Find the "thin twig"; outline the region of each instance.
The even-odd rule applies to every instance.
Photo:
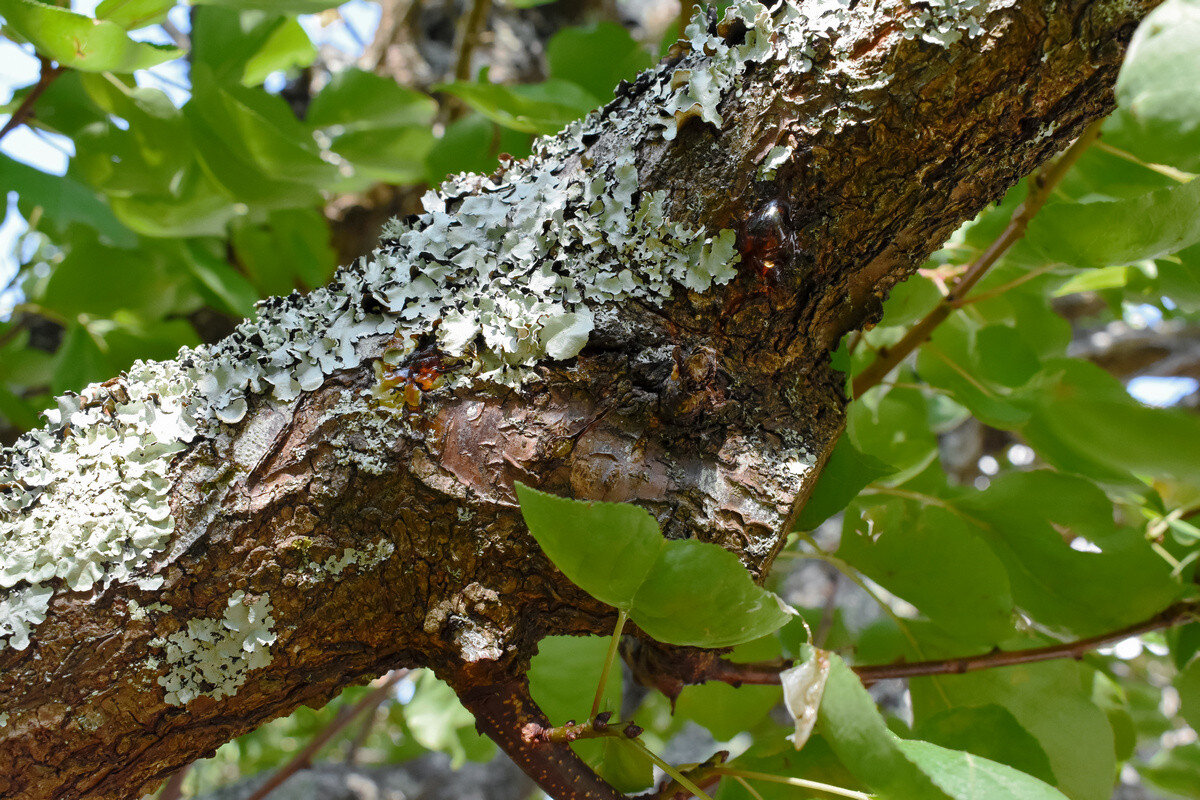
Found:
[[[536,723],[529,723],[522,728],[522,737],[529,742],[541,742],[568,743],[584,739],[607,738],[621,738],[634,739],[641,735],[644,729],[632,722],[612,721],[612,712],[603,712],[582,723],[570,721],[560,726],[544,727]]]
[[[41,66],[38,81],[29,92],[0,130],[0,141],[4,138],[7,134],[28,120],[33,115],[34,105],[39,97],[64,70],[61,66],[55,65],[47,58],[39,56]]]
[[[1097,121],[1091,124],[1066,152],[1032,179],[1028,196],[1015,210],[1007,227],[958,279],[944,299],[922,319],[906,332],[903,338],[893,346],[880,350],[876,359],[854,378],[852,385],[853,397],[859,397],[878,384],[920,345],[927,341],[936,327],[949,317],[970,291],[996,262],[1018,241],[1024,236],[1029,223],[1037,212],[1042,208],[1061,179],[1087,148],[1099,138],[1101,122]]]
[[[295,773],[310,766],[313,758],[324,745],[364,711],[376,708],[387,696],[395,684],[409,672],[405,669],[392,671],[374,682],[372,691],[359,700],[348,712],[341,713],[285,765],[275,773],[248,798],[248,800],[261,800]]]
[[[875,665],[860,665],[851,667],[864,683],[869,684],[883,680],[930,676],[960,674],[1007,666],[1067,658],[1079,660],[1092,651],[1127,639],[1190,622],[1200,617],[1200,600],[1178,602],[1150,618],[1120,629],[1095,636],[1039,647],[1008,651],[996,650],[975,656]],[[693,682],[718,681],[737,686],[742,684],[771,685],[780,683],[779,674],[793,665],[790,661],[746,663],[737,663],[718,658],[713,660],[702,673],[692,677]]]
[[[469,13],[462,18],[456,31],[455,44],[456,57],[454,71],[454,80],[459,81],[466,81],[471,79],[471,60],[474,50],[477,45],[483,27],[491,8],[491,0],[473,0]]]
[[[992,668],[1066,658],[1079,660],[1091,651],[1131,638],[1191,621],[1200,613],[1200,601],[1183,601],[1173,605],[1151,618],[1118,630],[1091,637],[1035,648],[1011,651],[994,650],[988,653],[976,656],[883,665],[870,665],[854,667],[855,673],[866,683],[895,678],[906,678],[919,676],[960,674]]]

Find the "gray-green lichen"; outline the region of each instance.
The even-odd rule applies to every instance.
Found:
[[[337,577],[349,567],[354,566],[363,571],[373,568],[388,558],[395,550],[395,546],[390,540],[382,539],[362,549],[345,548],[340,556],[331,556],[321,562],[310,562],[307,566],[307,572],[313,575],[322,577],[329,576]]]
[[[913,3],[917,13],[903,18],[903,35],[907,38],[919,38],[927,42],[944,46],[952,44],[964,37],[973,38],[983,32],[982,23],[995,3],[991,0],[921,0]]]
[[[53,591],[52,587],[33,585],[11,592],[0,600],[0,649],[6,646],[16,650],[23,650],[29,645],[29,634],[38,624],[44,620]]]
[[[199,696],[206,695],[216,699],[233,695],[243,684],[250,671],[271,664],[270,645],[276,641],[269,597],[264,595],[251,602],[242,590],[232,593],[222,618],[189,619],[187,627],[166,636],[151,639],[150,646],[164,649],[167,673],[158,678],[158,682],[165,690],[165,701],[169,704],[182,706]],[[163,662],[156,660],[148,666],[156,668]]]

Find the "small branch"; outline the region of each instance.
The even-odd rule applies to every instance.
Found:
[[[1133,637],[1192,621],[1200,612],[1200,601],[1183,601],[1173,605],[1153,617],[1118,630],[1091,637],[1035,648],[1011,651],[997,650],[978,656],[881,665],[858,666],[853,670],[867,684],[887,679],[934,675],[958,674],[1005,666],[1066,658],[1079,660],[1091,651]]]
[[[454,70],[454,80],[459,81],[466,81],[471,79],[471,60],[474,49],[477,45],[480,34],[491,8],[491,0],[473,0],[469,13],[461,19],[456,31],[455,44],[456,58]]]
[[[34,105],[39,97],[64,70],[61,66],[52,64],[51,60],[39,55],[41,66],[38,81],[33,87],[0,130],[0,141],[4,138],[7,134],[27,121],[33,115]]]
[[[378,709],[388,698],[388,693],[377,693],[378,701],[373,708],[365,709],[363,722],[353,739],[347,751],[345,763],[350,764],[355,764],[360,749],[366,741],[376,722]]]
[[[493,678],[464,670],[462,674],[447,676],[447,680],[457,693],[462,704],[475,716],[477,729],[490,738],[546,793],[557,800],[627,800],[626,796],[606,782],[572,751],[568,742],[543,739],[537,734],[537,730],[553,730],[547,718],[530,694],[527,680],[523,677],[503,676]]]
[[[994,650],[982,655],[877,665],[860,665],[851,667],[865,684],[891,679],[960,674],[1006,666],[1067,658],[1078,660],[1093,650],[1137,636],[1187,623],[1200,617],[1200,600],[1180,601],[1150,618],[1121,629],[1091,637],[1039,647],[1009,651]],[[631,666],[641,682],[660,688],[716,681],[733,685],[775,685],[780,683],[779,674],[794,665],[790,660],[748,663],[731,662],[713,652],[693,648],[651,649],[642,647]]]
[[[1095,121],[1087,128],[1066,152],[1045,169],[1035,175],[1026,200],[1016,208],[1008,225],[1000,235],[963,273],[940,303],[908,331],[902,339],[893,346],[880,350],[876,359],[854,378],[852,385],[853,396],[857,398],[881,382],[897,366],[930,337],[932,333],[958,306],[967,294],[996,262],[1018,241],[1025,235],[1028,224],[1049,198],[1054,188],[1087,148],[1099,138],[1101,121]]]
[[[603,712],[582,723],[577,723],[572,720],[561,726],[547,728],[536,722],[530,722],[521,729],[522,737],[529,743],[540,742],[567,743],[583,739],[606,738],[623,738],[634,739],[641,735],[643,729],[632,722],[624,723],[611,720],[612,712]]]
[[[285,765],[276,772],[246,800],[261,800],[295,773],[310,766],[313,758],[324,745],[364,711],[378,707],[386,698],[395,684],[409,672],[405,669],[392,671],[373,683],[374,689],[361,699],[347,712],[341,713]]]

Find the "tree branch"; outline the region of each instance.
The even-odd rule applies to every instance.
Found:
[[[35,102],[42,94],[65,69],[61,66],[52,64],[51,60],[39,55],[40,67],[39,79],[0,130],[0,141],[9,133],[27,121],[33,115]]]
[[[1109,110],[1124,42],[1149,6],[1121,0],[1020,0],[971,21],[956,40],[939,42],[905,0],[879,0],[850,8],[786,4],[709,26],[591,115],[490,176],[457,176],[427,198],[427,213],[397,224],[369,259],[344,267],[330,285],[303,296],[272,299],[227,339],[63,398],[48,428],[25,437],[0,460],[0,599],[15,611],[0,646],[0,793],[35,800],[131,797],[228,740],[302,704],[322,704],[345,686],[401,666],[461,677],[454,685],[512,748],[529,717],[517,690],[540,637],[612,631],[613,614],[562,578],[527,533],[512,493],[514,480],[582,499],[637,502],[659,518],[669,536],[717,542],[762,576],[787,538],[789,515],[841,433],[847,401],[827,355],[845,333],[877,317],[880,297],[911,273],[947,235]],[[771,281],[734,259],[737,227],[770,201],[788,205],[796,246],[780,247]],[[553,783],[576,778],[575,763],[549,743],[515,757]],[[793,154],[770,175],[761,167],[776,146]]]
[[[1092,651],[1130,638],[1194,621],[1200,614],[1200,601],[1182,601],[1147,619],[1120,629],[1095,636],[1033,648],[1009,651],[995,650],[981,655],[888,664],[851,666],[853,670],[866,685],[883,680],[958,674],[1015,665],[1067,658],[1079,660]],[[735,686],[748,685],[779,685],[781,672],[793,666],[790,660],[748,663],[731,662],[715,652],[690,648],[665,648],[656,645],[627,651],[631,668],[638,680],[671,696],[676,696],[683,686],[715,681]]]

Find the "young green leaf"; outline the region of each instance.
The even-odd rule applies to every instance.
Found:
[[[874,457],[863,453],[856,449],[848,436],[843,435],[834,448],[795,524],[796,529],[802,531],[813,530],[826,520],[846,507],[862,489],[872,482],[893,472],[893,468]]]
[[[111,72],[126,73],[148,68],[183,55],[183,51],[178,48],[135,41],[128,36],[121,25],[107,20],[97,20],[36,0],[0,0],[0,13],[9,28],[32,44],[40,54],[55,61],[62,66],[89,72]]]
[[[1009,767],[972,754],[943,748],[927,742],[910,740],[899,740],[898,745],[907,758],[929,776],[938,787],[955,800],[993,800],[997,798],[1008,800],[1067,800],[1065,795],[1039,780]]]
[[[748,641],[780,628],[791,616],[776,596],[755,584],[737,557],[717,545],[690,540],[673,541],[663,538],[653,517],[645,510],[629,504],[576,501],[547,494],[517,483],[516,489],[526,523],[547,556],[573,582],[599,600],[627,612],[631,620],[653,638],[670,644],[721,647]]]
[[[817,729],[849,771],[882,796],[894,800],[947,800],[950,796],[936,785],[902,749],[897,738],[891,733],[874,702],[858,678],[838,655],[829,653],[830,667],[818,716]]]

